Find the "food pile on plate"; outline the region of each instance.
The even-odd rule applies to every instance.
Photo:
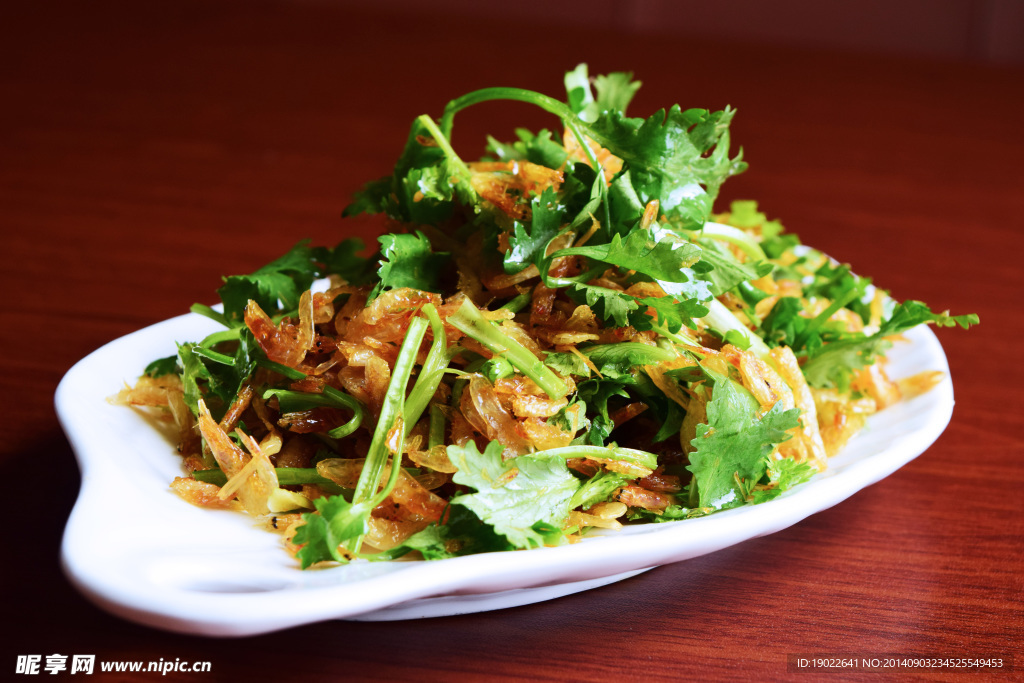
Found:
[[[170,484],[183,499],[203,507],[242,509],[282,533],[301,565],[409,556],[431,559],[578,542],[590,529],[685,519],[770,500],[815,475],[877,410],[932,388],[942,377],[936,371],[894,381],[885,373],[885,353],[900,334],[921,323],[969,326],[978,318],[935,313],[918,301],[897,302],[859,275],[801,242],[750,202],[733,202],[727,212],[712,212],[721,183],[747,168],[740,155],[730,156],[729,125],[735,111],[671,108],[640,119],[625,114],[639,83],[623,72],[590,78],[582,64],[565,76],[566,100],[516,88],[488,88],[451,101],[439,119],[417,117],[392,175],[366,186],[345,213],[383,213],[392,229],[368,258],[360,241],[349,238],[332,248],[302,244],[252,274],[225,278],[219,308],[192,307],[225,327],[205,339],[180,344],[175,355],[155,361],[118,402],[160,410],[177,425],[186,474]],[[515,142],[488,139],[486,159],[466,162],[451,146],[455,115],[465,108],[494,99],[538,105],[560,121],[559,131],[517,131]]]

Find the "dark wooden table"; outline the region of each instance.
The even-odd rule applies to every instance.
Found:
[[[123,3],[28,3],[6,8],[0,26],[0,229],[3,248],[0,366],[6,547],[4,560],[5,678],[21,654],[92,653],[102,660],[210,660],[215,680],[346,677],[396,679],[775,679],[806,676],[786,671],[788,653],[1004,658],[1024,668],[1022,434],[1024,295],[1024,71],[1011,69],[722,44],[670,36],[640,38],[553,27],[523,18],[498,25],[360,15],[317,4]],[[321,245],[380,229],[375,221],[343,222],[338,215],[355,189],[390,170],[414,115],[439,112],[450,97],[487,85],[520,85],[562,96],[562,72],[585,60],[593,73],[631,69],[645,82],[631,111],[645,115],[663,106],[738,107],[733,143],[743,146],[752,169],[727,184],[721,200],[752,197],[804,239],[869,274],[897,297],[923,299],[938,309],[981,314],[980,328],[939,331],[955,380],[957,407],[947,431],[926,453],[886,480],[787,530],[594,591],[506,611],[422,621],[384,623],[328,622],[248,639],[218,640],[164,633],[110,617],[79,596],[58,568],[59,541],[79,485],[75,460],[51,407],[56,383],[73,363],[109,340],[185,311],[193,301],[210,302],[221,275],[252,271],[306,236]],[[508,138],[514,126],[558,125],[525,107],[492,105],[460,118],[456,145],[469,155],[481,149],[485,132]],[[992,674],[921,672],[929,678],[986,677]],[[202,680],[202,674],[169,674],[167,680]],[[116,520],[111,520],[109,543],[118,543]]]

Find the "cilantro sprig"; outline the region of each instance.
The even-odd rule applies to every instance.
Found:
[[[694,448],[687,469],[693,473],[701,507],[717,510],[744,504],[755,486],[766,473],[769,463],[768,458],[776,446],[789,438],[787,431],[799,425],[799,409],[784,410],[780,401],[763,415],[758,416],[760,405],[749,392],[726,377],[712,371],[706,371],[713,382],[713,396],[706,406],[708,421],[698,426],[695,438],[690,442]]]

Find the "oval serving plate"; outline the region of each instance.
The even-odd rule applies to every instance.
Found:
[[[68,578],[92,601],[116,615],[161,629],[214,636],[251,635],[329,619],[389,620],[441,616],[497,609],[546,600],[624,579],[657,565],[689,559],[780,530],[833,505],[890,474],[926,450],[944,430],[952,415],[953,391],[945,355],[935,335],[924,326],[910,331],[890,352],[889,374],[896,379],[926,370],[943,370],[947,376],[932,391],[879,412],[830,464],[830,469],[768,503],[725,511],[693,520],[632,526],[619,531],[593,534],[574,546],[485,554],[438,561],[359,562],[318,570],[301,571],[275,534],[259,528],[242,513],[199,509],[176,497],[168,483],[184,473],[170,434],[157,422],[138,411],[109,404],[106,399],[140,375],[149,361],[172,353],[176,341],[200,339],[220,327],[206,318],[191,314],[161,322],[105,345],[75,365],[60,382],[55,399],[58,416],[78,458],[82,474],[81,492],[65,529],[61,558]]]

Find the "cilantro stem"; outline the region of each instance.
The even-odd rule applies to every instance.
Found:
[[[704,235],[724,241],[737,246],[752,259],[765,262],[768,258],[754,237],[745,231],[731,226],[708,221],[704,223],[702,230]]]
[[[224,314],[217,311],[207,305],[196,303],[189,308],[191,312],[201,315],[221,324],[226,327],[231,327],[230,323]]]
[[[365,417],[365,407],[356,399],[331,386],[324,386],[322,396],[327,399],[315,399],[316,394],[304,392],[288,392],[292,393],[303,393],[306,401],[329,400],[330,403],[320,405],[330,405],[334,407],[347,409],[353,412],[353,417],[347,422],[327,432],[328,436],[337,439],[344,438],[358,429]],[[265,359],[261,359],[256,362],[261,366],[274,371],[294,381],[298,381],[303,379],[307,376],[299,370]],[[266,393],[271,394],[286,390],[271,390]]]
[[[433,337],[433,342],[415,383],[405,403],[405,434],[407,437],[420,418],[437,389],[448,365],[447,342],[443,323],[433,304],[428,303],[420,309],[429,322]]]
[[[445,432],[446,418],[440,405],[431,403],[429,416],[430,418],[427,446],[429,450],[439,445],[443,445],[445,440]]]
[[[562,459],[583,458],[589,458],[599,460],[616,460],[640,468],[652,471],[657,468],[657,455],[646,451],[620,447],[616,445],[603,446],[583,445],[571,445],[569,446],[540,451],[530,454],[530,457],[558,458]]]
[[[610,230],[612,225],[607,185],[604,178],[604,169],[591,148],[587,139],[577,124],[578,120],[574,115],[572,119],[562,116],[563,125],[573,134],[588,159],[592,168],[596,171],[595,187],[598,188],[603,215],[605,230]]]
[[[853,301],[863,296],[868,280],[858,279],[857,284],[842,296],[832,301],[828,307],[808,322],[803,330],[794,341],[793,346],[794,351],[801,349],[805,346],[812,333],[828,321],[831,316]]]
[[[217,344],[230,341],[239,341],[241,331],[245,326],[237,326],[233,328],[216,332],[209,335],[202,340],[199,345],[200,347],[211,348]]]
[[[600,262],[588,270],[570,278],[556,277],[550,275],[551,266],[555,258],[559,257],[567,250],[563,249],[546,256],[540,265],[541,278],[545,286],[551,289],[563,288],[586,283],[607,270],[607,265]],[[585,285],[592,289],[607,292],[617,291],[595,285]]]
[[[737,293],[743,298],[745,302],[751,306],[755,305],[769,296],[767,293],[755,287],[748,281],[742,281],[736,287]]]
[[[500,309],[513,311],[513,313],[517,313],[527,306],[532,302],[532,291],[525,291],[499,307]]]
[[[453,382],[451,394],[449,401],[449,406],[454,409],[458,409],[460,404],[463,391],[468,384],[468,380],[466,376],[460,376]]]
[[[575,113],[564,103],[549,96],[537,92],[519,88],[505,87],[493,87],[474,91],[453,100],[448,103],[440,120],[440,130],[450,136],[454,115],[461,110],[486,101],[501,100],[513,100],[533,104],[565,120],[572,121],[580,121]]]
[[[332,481],[319,475],[315,468],[306,468],[287,467],[275,469],[279,485],[285,486],[290,485],[317,484],[336,486]],[[209,469],[207,470],[196,470],[192,473],[195,480],[203,482],[222,486],[227,480],[227,474],[219,469]]]
[[[273,397],[278,398],[281,413],[288,413],[306,410],[316,407],[336,407],[335,403],[331,397],[325,394],[306,392],[301,392],[282,389],[267,389],[263,395],[264,400]]]
[[[659,335],[680,345],[693,349],[700,350],[704,348],[696,341],[675,333],[670,332],[667,328],[655,323],[651,323],[651,329]]]
[[[769,349],[762,339],[743,325],[740,321],[726,306],[716,299],[713,298],[705,304],[709,310],[709,314],[701,319],[713,330],[724,338],[727,332],[732,331],[746,339],[749,343],[749,350],[762,358],[767,358],[769,354]]]
[[[560,118],[565,128],[573,134],[590,163],[591,167],[598,173],[599,178],[603,176],[604,171],[587,141],[588,137],[596,141],[603,147],[611,147],[613,143],[578,117],[576,113],[566,104],[547,95],[526,89],[507,87],[493,87],[474,91],[449,102],[440,120],[440,132],[450,137],[455,114],[463,109],[483,102],[497,100],[512,100],[532,104]],[[601,179],[600,188],[605,226],[611,226],[610,208],[607,199],[607,191],[605,183]]]
[[[235,365],[235,358],[212,350],[201,346],[195,346],[192,350],[193,354],[204,357],[210,360],[224,365],[233,366]]]
[[[482,316],[477,308],[467,299],[454,314],[448,317],[448,323],[480,343],[493,353],[503,356],[515,367],[532,380],[552,398],[560,398],[566,395],[568,389],[562,380],[527,348],[502,332],[496,325]]]
[[[353,505],[375,501],[379,496],[377,492],[383,471],[388,461],[389,451],[388,441],[389,433],[398,421],[403,419],[406,397],[406,390],[419,349],[429,323],[426,318],[416,317],[411,320],[394,366],[389,384],[381,408],[380,414],[352,500]],[[393,459],[391,475],[382,493],[385,498],[396,483],[400,467],[405,428],[399,430],[397,437],[398,444]],[[359,541],[356,541],[352,550],[358,552]],[[367,507],[367,515],[372,508],[372,504]]]
[[[453,383],[451,394],[449,401],[449,406],[454,409],[459,409],[463,392],[468,384],[470,375],[474,374],[487,360],[483,358],[477,358],[466,365],[464,369],[457,377]]]

